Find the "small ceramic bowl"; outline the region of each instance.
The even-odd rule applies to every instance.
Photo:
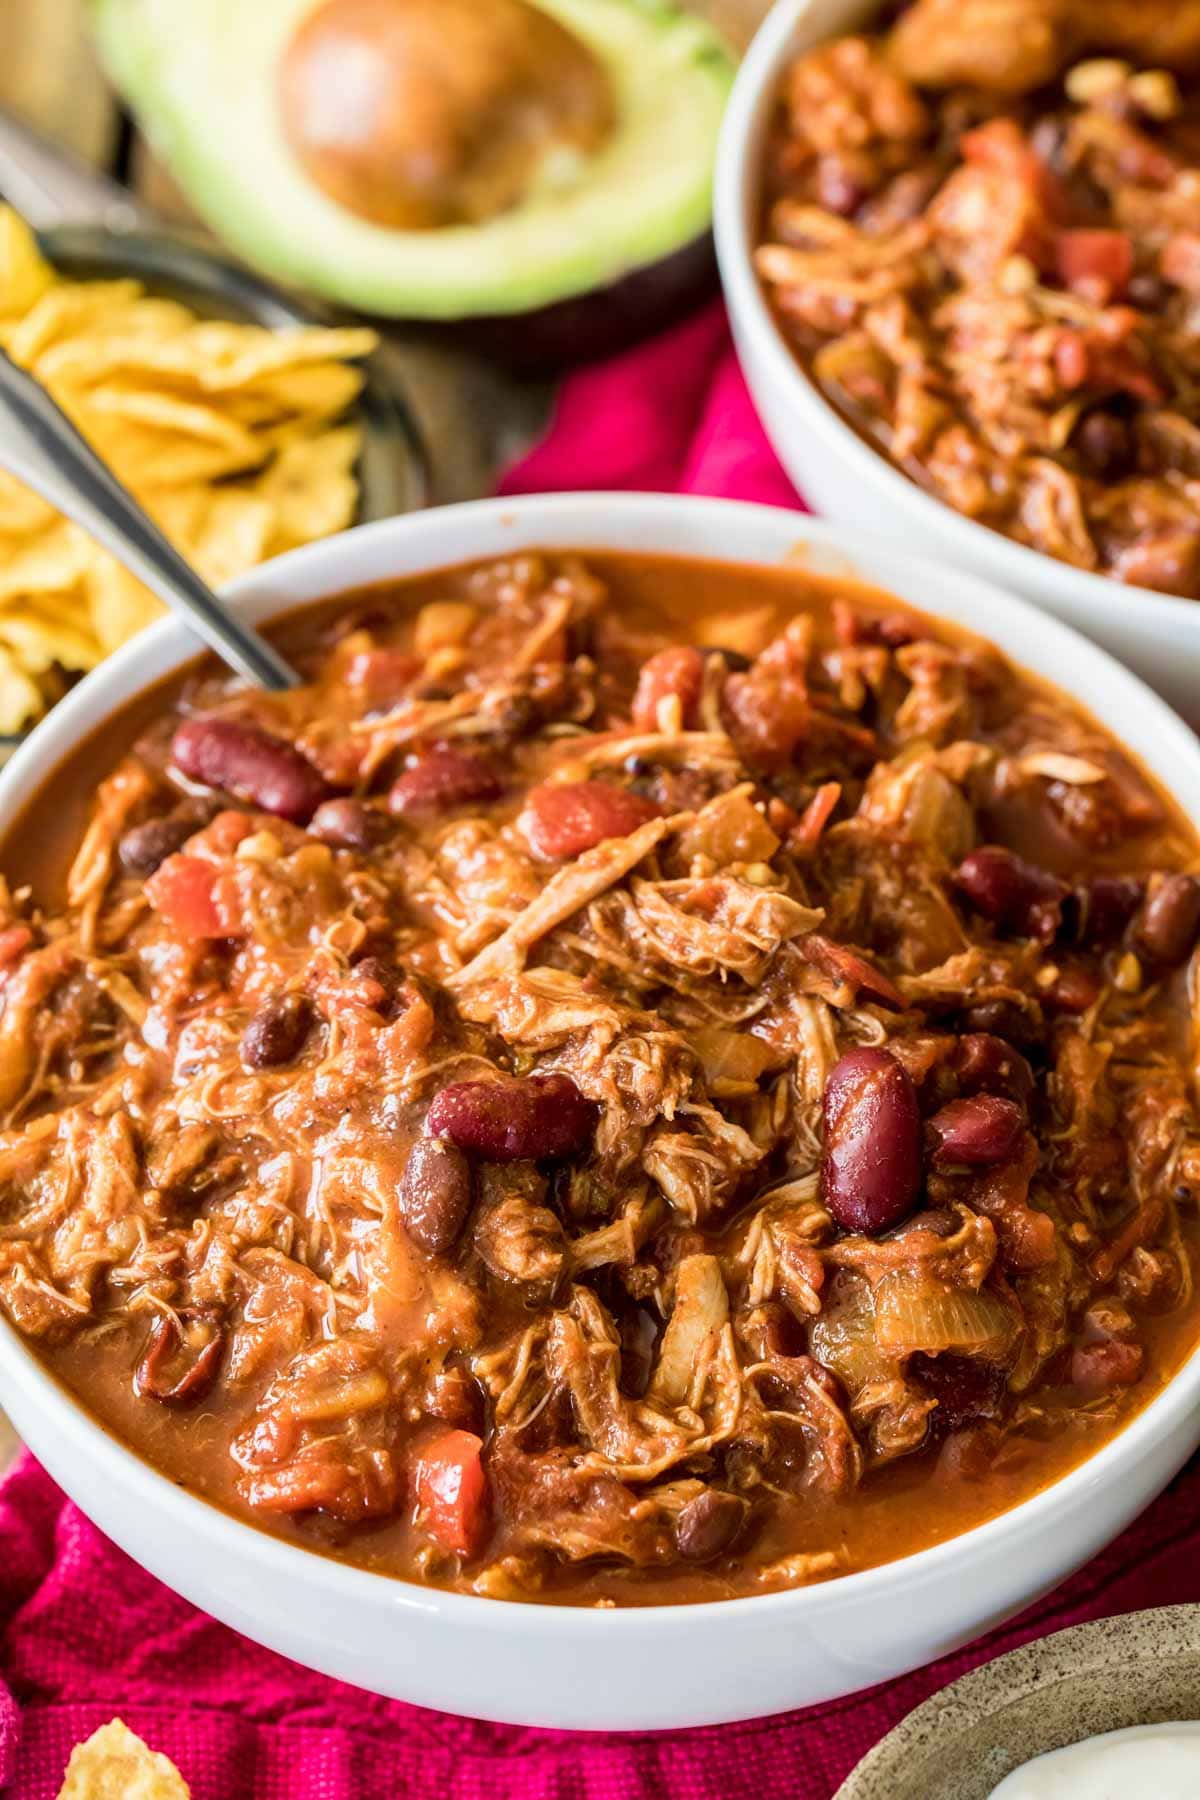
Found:
[[[777,0],[741,66],[725,117],[717,161],[714,220],[719,262],[739,356],[760,417],[783,464],[805,497],[818,511],[843,524],[884,534],[900,544],[971,571],[1053,612],[1136,669],[1188,717],[1195,719],[1200,678],[1200,602],[1141,589],[1067,565],[965,517],[908,478],[848,424],[804,371],[776,323],[752,263],[761,228],[762,180],[767,138],[784,69],[794,56],[832,38],[869,28],[880,0]]]
[[[1036,1756],[1102,1733],[1139,1725],[1200,1718],[1200,1605],[1180,1605],[1120,1616],[1066,1629],[991,1661],[922,1703],[867,1755],[834,1796],[834,1800],[986,1800],[1004,1776]]]

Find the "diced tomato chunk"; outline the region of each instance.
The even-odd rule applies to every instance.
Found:
[[[151,905],[170,929],[184,939],[197,940],[238,935],[240,928],[227,889],[221,866],[204,858],[180,853],[170,856],[147,881],[145,891]]]
[[[419,1523],[445,1550],[465,1556],[473,1555],[481,1546],[487,1525],[487,1482],[482,1463],[482,1439],[472,1432],[453,1428],[430,1441],[422,1451],[416,1468],[416,1491]]]
[[[1036,153],[1014,120],[1007,118],[994,118],[964,133],[958,143],[964,161],[1017,180],[1036,200],[1051,219],[1063,221],[1069,212],[1066,191],[1058,176]]]
[[[1067,287],[1092,293],[1097,286],[1104,290],[1105,299],[1124,290],[1132,274],[1134,264],[1132,243],[1128,234],[1118,230],[1092,229],[1070,229],[1059,232],[1056,242],[1056,264],[1059,277]]]
[[[639,731],[652,732],[663,728],[660,712],[663,702],[679,701],[678,725],[692,725],[703,685],[704,663],[701,653],[695,647],[683,645],[669,648],[655,654],[644,663],[640,672],[632,710],[633,723]],[[675,728],[668,722],[666,729]]]
[[[659,813],[660,809],[651,801],[615,784],[598,780],[544,784],[530,790],[518,824],[536,854],[552,861],[577,855],[606,839],[626,836]]]
[[[376,707],[399,701],[425,667],[421,659],[408,653],[389,648],[362,650],[354,656],[347,670],[346,684],[361,691],[364,700],[369,707]]]

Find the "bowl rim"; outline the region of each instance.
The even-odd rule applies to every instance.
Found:
[[[565,1641],[582,1631],[635,1642],[646,1637],[648,1616],[658,1637],[687,1634],[709,1621],[795,1615],[796,1623],[839,1607],[870,1603],[907,1582],[918,1584],[970,1559],[977,1545],[996,1551],[1065,1513],[1092,1488],[1112,1480],[1147,1447],[1183,1428],[1189,1411],[1200,1437],[1200,1337],[1178,1368],[1123,1429],[1074,1467],[1016,1505],[958,1534],[905,1556],[806,1586],[711,1601],[605,1608],[506,1600],[434,1587],[360,1567],[277,1536],[177,1483],[123,1443],[49,1372],[7,1318],[0,1313],[0,1394],[18,1383],[51,1423],[47,1435],[83,1448],[95,1479],[108,1472],[138,1491],[190,1545],[252,1542],[260,1569],[367,1607],[424,1614],[499,1635],[520,1615],[522,1631],[541,1641]],[[1037,656],[1056,669],[1074,667],[1088,681],[1114,683],[1121,718],[1138,709],[1143,736],[1160,738],[1173,775],[1158,777],[1187,815],[1200,825],[1200,741],[1159,696],[1112,655],[1060,620],[978,576],[903,551],[888,542],[776,507],[688,495],[587,492],[467,502],[371,523],[289,552],[228,585],[224,596],[255,621],[284,616],[389,577],[352,571],[406,538],[442,547],[412,559],[411,569],[429,571],[503,553],[462,546],[461,539],[506,527],[518,533],[511,550],[551,547],[618,550],[612,532],[699,519],[715,510],[762,545],[728,560],[770,566],[809,543],[825,550],[848,575],[864,560],[871,569],[856,578],[882,586],[893,575],[934,584],[930,616],[954,620],[961,595],[980,608],[997,608],[1004,635],[1027,645],[1041,638]],[[169,616],[155,622],[97,667],[52,710],[0,772],[0,838],[8,831],[54,768],[97,726],[92,706],[120,707],[197,656],[202,650],[181,621]],[[656,553],[720,559],[710,551],[660,549]],[[951,579],[956,600],[940,600],[935,584]],[[1194,807],[1180,797],[1189,771],[1197,796]],[[1020,650],[1002,647],[1003,655],[1026,669]],[[1046,683],[1056,679],[1048,667],[1031,671]]]
[[[871,446],[823,395],[788,344],[775,319],[752,263],[760,189],[762,137],[782,70],[792,53],[795,34],[816,15],[818,42],[867,26],[883,0],[775,0],[741,63],[722,124],[714,185],[714,233],[723,288],[734,326],[748,335],[770,381],[800,426],[821,440],[864,486],[923,522],[929,534],[938,533],[947,550],[1000,585],[1026,594],[1041,584],[1055,584],[1062,599],[1128,626],[1143,615],[1148,626],[1200,631],[1200,602],[1077,568],[967,517],[905,475],[884,452]]]

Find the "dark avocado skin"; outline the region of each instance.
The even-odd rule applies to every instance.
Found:
[[[558,374],[570,366],[604,359],[673,324],[718,291],[718,274],[712,235],[706,232],[661,260],[630,272],[614,284],[525,313],[474,317],[443,324],[405,323],[395,320],[375,320],[381,332],[400,328],[429,340],[472,350],[519,376],[533,378]]]

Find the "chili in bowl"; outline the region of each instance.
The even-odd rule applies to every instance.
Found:
[[[741,74],[722,150],[721,249],[739,346],[768,429],[805,493],[836,516],[853,516],[867,490],[881,522],[1016,587],[1100,638],[1182,705],[1191,702],[1200,620],[1174,600],[1200,598],[1200,330],[1191,262],[1200,182],[1200,33],[1190,8],[1055,7],[1042,0],[976,6],[920,0],[901,11],[784,2],[773,12]]]
[[[601,497],[473,506],[370,528],[280,562],[241,586],[247,617],[274,617],[308,684],[282,697],[250,693],[200,665],[169,622],[81,686],[0,778],[5,871],[0,1365],[4,1404],[50,1469],[120,1543],[191,1598],[270,1644],[360,1683],[434,1705],[543,1724],[657,1726],[749,1715],[849,1690],[963,1639],[1082,1560],[1152,1495],[1195,1444],[1197,1167],[1188,971],[1200,923],[1200,748],[1137,681],[1059,626],[967,579],[857,546],[780,513],[708,502]]]

